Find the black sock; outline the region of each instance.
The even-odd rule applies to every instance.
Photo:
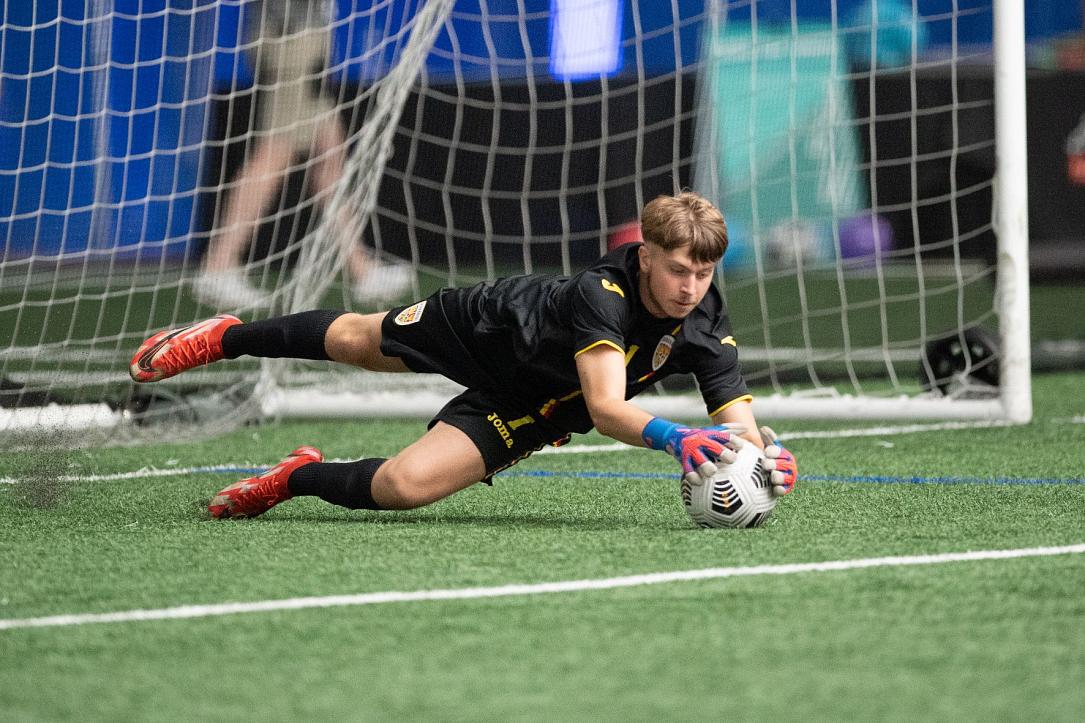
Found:
[[[318,360],[329,360],[325,347],[325,335],[332,322],[347,312],[340,310],[315,310],[232,326],[227,329],[222,338],[222,346],[225,358],[232,359],[245,355],[268,358],[287,358]]]
[[[288,480],[288,487],[292,495],[297,496],[314,495],[330,503],[353,509],[383,509],[374,500],[372,494],[372,482],[377,469],[387,460],[383,458],[371,458],[348,463],[311,463],[300,467],[292,473]]]

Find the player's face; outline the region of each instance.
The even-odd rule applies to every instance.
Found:
[[[695,261],[690,257],[688,246],[668,251],[651,244],[644,244],[639,250],[641,299],[650,314],[660,318],[684,318],[700,303],[710,287],[716,263]]]

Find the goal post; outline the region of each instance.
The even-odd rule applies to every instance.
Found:
[[[215,433],[268,417],[429,416],[459,388],[427,375],[377,375],[315,362],[244,359],[213,365],[155,385],[132,385],[126,370],[131,353],[150,333],[228,311],[252,320],[315,307],[373,311],[450,286],[463,286],[517,273],[572,274],[615,245],[638,238],[637,211],[652,197],[691,188],[713,199],[726,214],[731,243],[719,274],[758,418],[1000,419],[1019,424],[1031,418],[1024,18],[1023,0],[794,0],[787,6],[720,0],[668,3],[645,0],[263,0],[97,0],[86,4],[5,8],[0,92],[0,438],[75,429],[82,443],[123,443]],[[199,292],[213,246],[241,237],[240,277],[259,305],[209,304]],[[230,208],[254,183],[245,166],[281,135],[296,142],[250,220]],[[653,413],[698,419],[705,413],[691,379],[671,379],[636,400]],[[320,54],[321,62],[284,71],[297,48]]]
[[[1008,420],[1019,423],[1029,422],[1032,415],[1030,328],[1027,142],[1025,75],[1024,0],[999,0],[994,17],[994,55],[998,200],[995,208],[998,243],[998,306],[1002,355],[1000,373],[1002,412]]]

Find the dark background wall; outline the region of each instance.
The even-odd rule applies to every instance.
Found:
[[[875,174],[879,208],[911,204],[913,171],[917,180],[918,230],[909,210],[886,211],[898,239],[920,238],[924,244],[936,246],[954,238],[955,218],[958,229],[978,228],[991,222],[992,194],[989,185],[971,193],[965,190],[988,183],[996,165],[995,148],[989,141],[994,133],[993,79],[990,67],[976,64],[957,68],[956,88],[944,71],[933,70],[916,72],[914,102],[911,73],[903,72],[880,75],[873,86],[863,78],[854,84],[861,145],[868,163],[874,153],[878,164]],[[1026,80],[1028,141],[1029,227],[1033,271],[1042,274],[1075,273],[1085,267],[1085,186],[1072,183],[1067,172],[1067,138],[1085,118],[1085,72],[1029,69]],[[965,256],[994,261],[996,240],[990,229],[960,244]],[[913,102],[917,109],[915,143],[921,161],[915,164],[906,161],[913,155],[910,112]],[[874,132],[871,136],[871,91],[876,98]],[[956,113],[945,110],[956,100],[959,107]],[[956,144],[962,151],[948,153]]]

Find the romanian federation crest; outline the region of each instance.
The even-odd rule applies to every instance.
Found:
[[[652,360],[652,370],[656,371],[663,366],[670,354],[675,340],[673,336],[668,334],[662,337],[658,343],[653,353]]]
[[[423,300],[408,307],[399,312],[394,319],[395,324],[403,326],[412,324],[420,320],[427,302]]]

